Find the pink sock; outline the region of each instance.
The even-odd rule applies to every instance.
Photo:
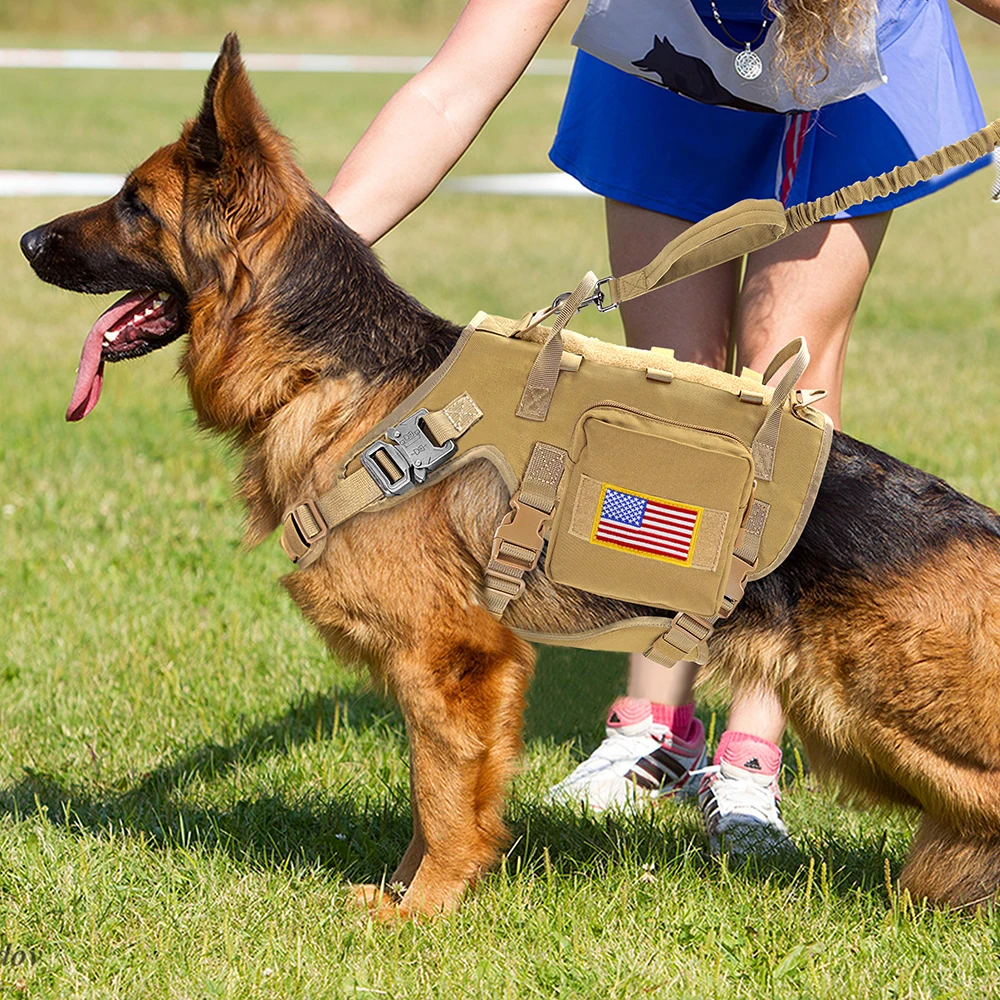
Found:
[[[771,742],[751,734],[727,730],[722,734],[714,759],[715,764],[725,763],[755,773],[772,776],[777,775],[781,765],[782,754],[780,748]]]
[[[695,705],[693,701],[685,705],[673,706],[651,703],[653,722],[658,725],[666,726],[676,738],[687,741],[691,739],[695,720],[694,713]]]
[[[631,697],[626,695],[618,697],[609,708],[607,720],[608,725],[614,727],[628,726],[642,721],[650,716],[650,704],[648,700]]]

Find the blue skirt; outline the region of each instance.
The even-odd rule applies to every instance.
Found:
[[[577,55],[550,157],[553,163],[599,195],[695,222],[744,198],[777,198],[787,205],[814,200],[849,184],[877,175],[967,136],[985,125],[985,118],[945,0],[903,0],[903,16],[879,30],[880,46],[888,82],[861,96],[800,114],[765,114],[704,105],[623,72],[581,51]],[[884,212],[930,193],[990,163],[987,156],[976,163],[952,169],[943,176],[845,211],[837,219]]]

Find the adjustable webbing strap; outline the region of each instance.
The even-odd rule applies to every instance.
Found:
[[[742,598],[749,574],[756,565],[756,558],[752,563],[734,553],[724,598],[717,614],[709,618],[684,612],[676,615],[669,630],[657,638],[645,652],[646,657],[663,666],[671,667],[681,660],[697,659],[700,663],[705,661],[704,646],[719,620],[730,616]],[[738,538],[737,552],[743,544],[743,530]]]
[[[658,638],[654,642],[645,652],[646,657],[663,666],[670,667],[680,661],[695,658],[699,646],[709,639],[718,617],[706,618],[682,612],[675,617],[670,629]]]
[[[287,556],[301,568],[310,566],[322,553],[329,532],[376,502],[387,497],[401,495],[418,483],[424,482],[428,474],[455,452],[455,441],[482,417],[482,411],[467,393],[462,393],[440,410],[432,412],[422,409],[384,432],[384,437],[365,448],[361,454],[361,466],[315,500],[307,500],[293,507],[284,515],[281,545]]]
[[[716,614],[710,618],[683,612],[676,615],[669,630],[657,638],[646,651],[644,655],[663,666],[670,667],[681,660],[695,659],[699,662],[707,662],[707,641],[719,620],[729,617],[735,610],[744,594],[749,575],[757,566],[757,557],[767,505],[761,510],[754,496],[756,481],[736,538],[730,570],[722,601]]]
[[[808,366],[810,356],[804,340],[800,337],[790,342],[776,354],[763,374],[762,381],[765,385],[787,361],[792,361],[775,389],[763,423],[754,438],[752,445],[755,475],[761,480],[772,481],[774,461],[780,427],[782,407]]]
[[[509,511],[496,529],[490,559],[485,570],[484,589],[487,610],[497,621],[501,618],[510,602],[521,596],[525,588],[524,575],[536,567],[544,542],[544,531],[554,512],[560,482],[564,473],[567,454],[564,450],[542,442],[536,442],[519,488],[511,497]]]
[[[462,393],[439,410],[426,413],[422,419],[423,428],[434,444],[439,447],[461,436],[483,416],[482,411],[467,393]]]

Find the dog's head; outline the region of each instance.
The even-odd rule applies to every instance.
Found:
[[[262,391],[270,397],[287,392],[289,379],[300,381],[330,362],[303,338],[296,348],[275,344],[275,287],[287,282],[293,265],[281,258],[289,243],[309,243],[302,233],[292,234],[304,216],[321,217],[320,227],[344,229],[311,188],[291,156],[286,140],[273,128],[253,92],[241,61],[237,36],[228,35],[209,78],[199,116],[186,124],[178,141],[160,149],[129,174],[118,194],[100,205],[56,219],[23,235],[21,249],[40,279],[71,290],[90,293],[128,292],[99,317],[85,340],[67,419],[80,420],[94,408],[100,395],[105,363],[135,358],[165,346],[186,333],[192,334],[181,366],[189,380],[194,404],[203,422],[228,430],[254,419],[250,397]],[[299,365],[285,363],[263,390],[260,377],[276,357],[298,357]],[[270,295],[271,323],[253,317],[259,302]],[[220,397],[220,380],[241,398],[239,405]]]

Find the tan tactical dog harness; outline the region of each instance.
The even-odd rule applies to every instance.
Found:
[[[754,251],[860,202],[890,193],[985,155],[1000,142],[1000,120],[959,144],[811,203],[785,210],[777,201],[744,201],[689,228],[644,268],[621,278],[586,275],[574,292],[518,322],[481,313],[474,317],[443,364],[355,447],[330,492],[299,504],[285,514],[282,546],[302,569],[319,558],[330,531],[361,512],[379,510],[479,458],[494,464],[510,491],[510,508],[497,527],[484,580],[485,606],[497,620],[525,589],[524,579],[545,552],[545,573],[553,582],[668,613],[631,616],[597,630],[518,634],[548,644],[643,653],[664,665],[705,654],[704,644],[717,621],[732,614],[748,582],[772,572],[793,549],[810,514],[830,452],[831,420],[809,405],[823,394],[795,390],[810,357],[801,337],[784,347],[762,374],[745,369],[739,376],[676,360],[671,350],[640,351],[573,334],[564,325],[586,304],[604,311],[678,279]],[[787,364],[787,368],[774,389],[766,384]]]

